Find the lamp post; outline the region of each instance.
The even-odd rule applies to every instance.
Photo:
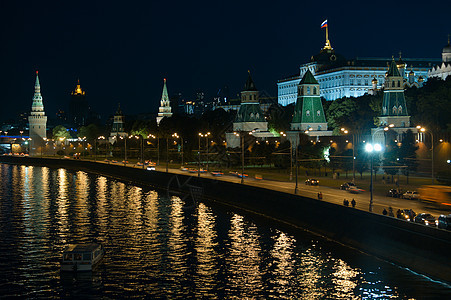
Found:
[[[180,138],[181,142],[181,165],[182,167],[184,163],[183,152],[183,138],[176,133],[172,134],[172,137],[177,139]]]
[[[365,149],[371,156],[371,165],[370,163],[371,169],[370,189],[370,196],[369,211],[372,212],[373,210],[373,155],[374,152],[379,152],[383,149],[382,148],[380,144],[375,144],[367,143],[365,147]]]
[[[207,132],[206,136],[205,134],[206,138],[206,143],[207,141],[206,148],[207,162],[206,166],[206,170],[208,173],[209,165],[209,146],[208,137],[210,134],[210,132]]]
[[[123,138],[121,135],[121,139],[124,139],[124,166],[126,166],[127,162],[127,137],[126,134]]]
[[[294,193],[297,194],[298,192],[298,142],[299,134],[297,133],[295,137],[295,162],[296,166],[295,179],[295,189]]]
[[[169,158],[168,160],[169,148],[169,143],[168,136],[166,136],[166,172],[168,172],[168,164]]]
[[[432,183],[433,185],[435,181],[434,170],[434,137],[432,131],[428,130],[426,130],[426,128],[419,126],[415,127],[420,130],[422,133],[427,132],[431,135],[431,173]]]
[[[355,182],[355,135],[353,132],[352,137],[352,153],[353,171],[353,180],[351,181]],[[350,132],[347,129],[343,128],[341,128],[341,130],[344,134],[348,134]]]

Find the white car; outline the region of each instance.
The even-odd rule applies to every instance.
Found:
[[[419,195],[420,196],[418,192],[416,191],[406,191],[402,196],[402,198],[407,199],[415,200],[419,199]]]

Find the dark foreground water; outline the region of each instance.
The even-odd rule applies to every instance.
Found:
[[[184,202],[176,197],[168,198],[166,194],[96,175],[65,170],[0,164],[0,298],[14,297],[29,298],[196,298],[323,299],[451,299],[451,287],[424,277],[301,231],[283,228],[270,222],[200,202],[194,209],[183,209]],[[61,252],[66,243],[100,242],[107,250],[105,258],[94,272],[80,275],[60,273],[59,266]]]

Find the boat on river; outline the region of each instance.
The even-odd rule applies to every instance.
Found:
[[[99,263],[102,258],[103,258],[105,251],[102,245],[95,243],[90,243],[88,244],[71,244],[66,246],[63,252],[63,257],[61,263],[61,271],[91,271],[95,265]]]

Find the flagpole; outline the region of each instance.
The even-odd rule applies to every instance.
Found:
[[[328,27],[326,23],[326,44],[329,44],[328,35]]]

